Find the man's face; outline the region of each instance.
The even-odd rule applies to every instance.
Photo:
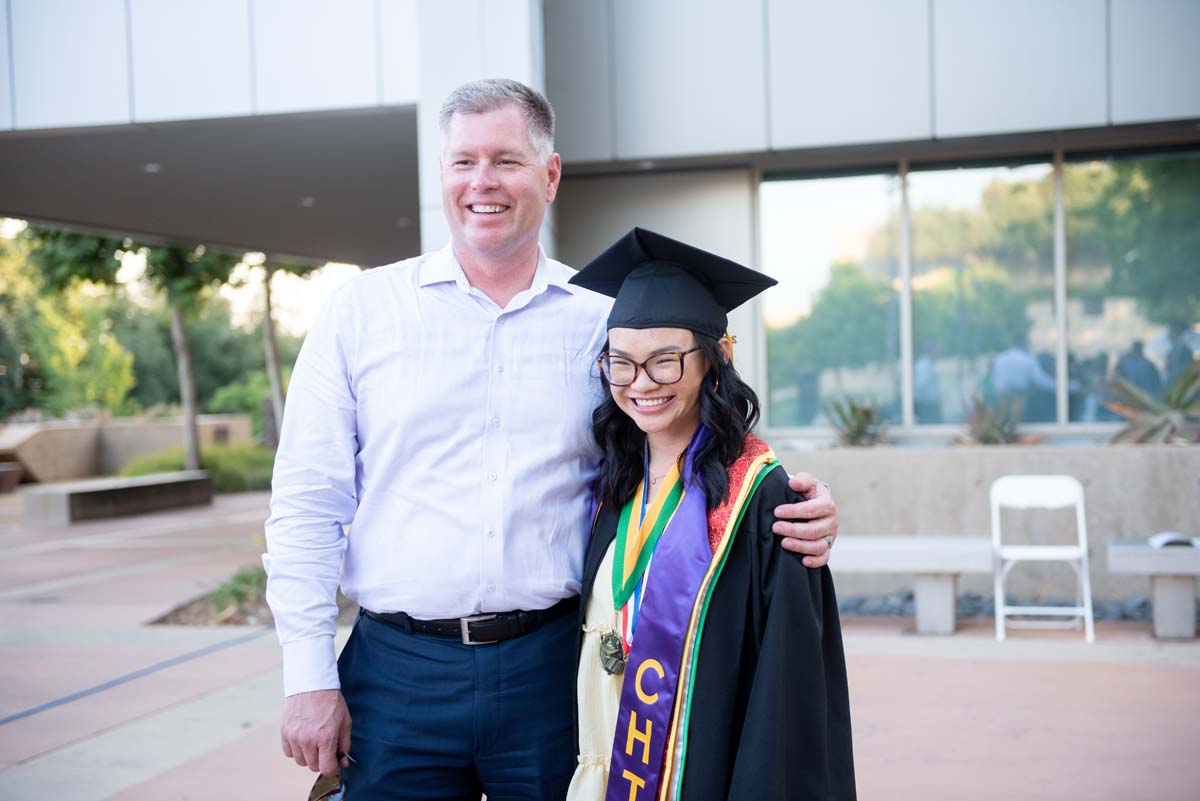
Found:
[[[555,153],[547,159],[541,158],[530,140],[525,115],[515,104],[483,114],[459,114],[451,119],[441,165],[443,208],[457,249],[464,248],[483,258],[508,256],[537,239],[546,206],[554,200],[561,174],[560,157]]]

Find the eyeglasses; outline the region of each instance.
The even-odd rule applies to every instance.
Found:
[[[624,357],[612,355],[606,352],[599,357],[598,362],[602,373],[610,385],[620,387],[629,386],[635,382],[640,371],[644,371],[653,382],[660,385],[667,385],[679,382],[683,378],[685,356],[700,349],[700,345],[687,351],[660,353],[643,362],[636,362]]]

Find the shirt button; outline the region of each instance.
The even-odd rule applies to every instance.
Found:
[[[485,589],[489,592],[494,592],[496,588],[494,584],[489,583]]]
[[[494,529],[490,529],[487,531],[487,535],[489,539],[494,539],[496,535]]]
[[[498,365],[496,369],[498,373],[503,373],[504,371],[504,366],[502,365]]]
[[[500,418],[495,416],[492,420],[492,424],[493,426],[498,428],[500,425]]]
[[[488,476],[489,480],[494,482],[496,481],[498,477],[496,473],[495,472],[491,472]]]

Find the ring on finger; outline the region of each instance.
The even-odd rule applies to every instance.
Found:
[[[821,538],[823,538],[827,545],[827,551],[832,549],[833,541],[831,535],[825,535]]]

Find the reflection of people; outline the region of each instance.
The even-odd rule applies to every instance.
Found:
[[[1056,385],[1055,379],[1041,365],[1036,357],[1028,351],[1027,336],[1023,331],[1014,336],[1010,347],[995,356],[992,366],[991,383],[1000,405],[1000,412],[1013,421],[1019,421],[1026,398],[1033,391],[1039,389],[1053,393]]]
[[[1166,385],[1168,389],[1191,364],[1194,358],[1194,352],[1188,341],[1191,327],[1182,321],[1172,321],[1169,326],[1169,348],[1166,358]]]
[[[1156,366],[1144,355],[1144,344],[1142,340],[1134,340],[1129,351],[1121,356],[1116,365],[1114,371],[1115,376],[1122,378],[1155,398],[1161,397],[1162,391],[1162,379]]]
[[[285,695],[281,734],[284,753],[313,770],[336,775],[341,751],[343,777],[352,798],[563,798],[576,761],[572,732],[577,598],[589,517],[589,489],[599,457],[587,428],[596,391],[590,355],[603,343],[609,301],[568,284],[570,269],[545,257],[538,243],[539,229],[560,182],[560,158],[553,151],[553,114],[543,96],[514,81],[483,81],[459,87],[442,106],[442,199],[452,241],[440,251],[362,274],[332,295],[311,329],[295,365],[275,468],[267,542],[268,596],[282,645]],[[790,518],[817,518],[815,523],[775,523],[812,540],[785,546],[809,551],[823,565],[837,524],[831,497],[807,478],[792,481],[814,497],[787,510]],[[336,590],[339,586],[366,611],[335,663]]]
[[[914,409],[917,423],[943,423],[941,387],[936,368],[936,362],[941,352],[938,344],[931,344],[914,363],[913,382]]]
[[[758,415],[758,399],[733,368],[725,332],[727,312],[776,282],[743,266],[637,228],[582,270],[571,282],[615,296],[601,368],[609,392],[593,415],[593,431],[605,454],[598,487],[599,506],[584,566],[582,636],[578,672],[579,761],[568,801],[663,797],[661,793],[687,800],[803,798],[853,799],[855,794],[846,675],[834,589],[828,568],[810,569],[771,543],[772,508],[796,499],[767,444],[749,433]],[[806,744],[799,754],[786,746],[793,742]]]

